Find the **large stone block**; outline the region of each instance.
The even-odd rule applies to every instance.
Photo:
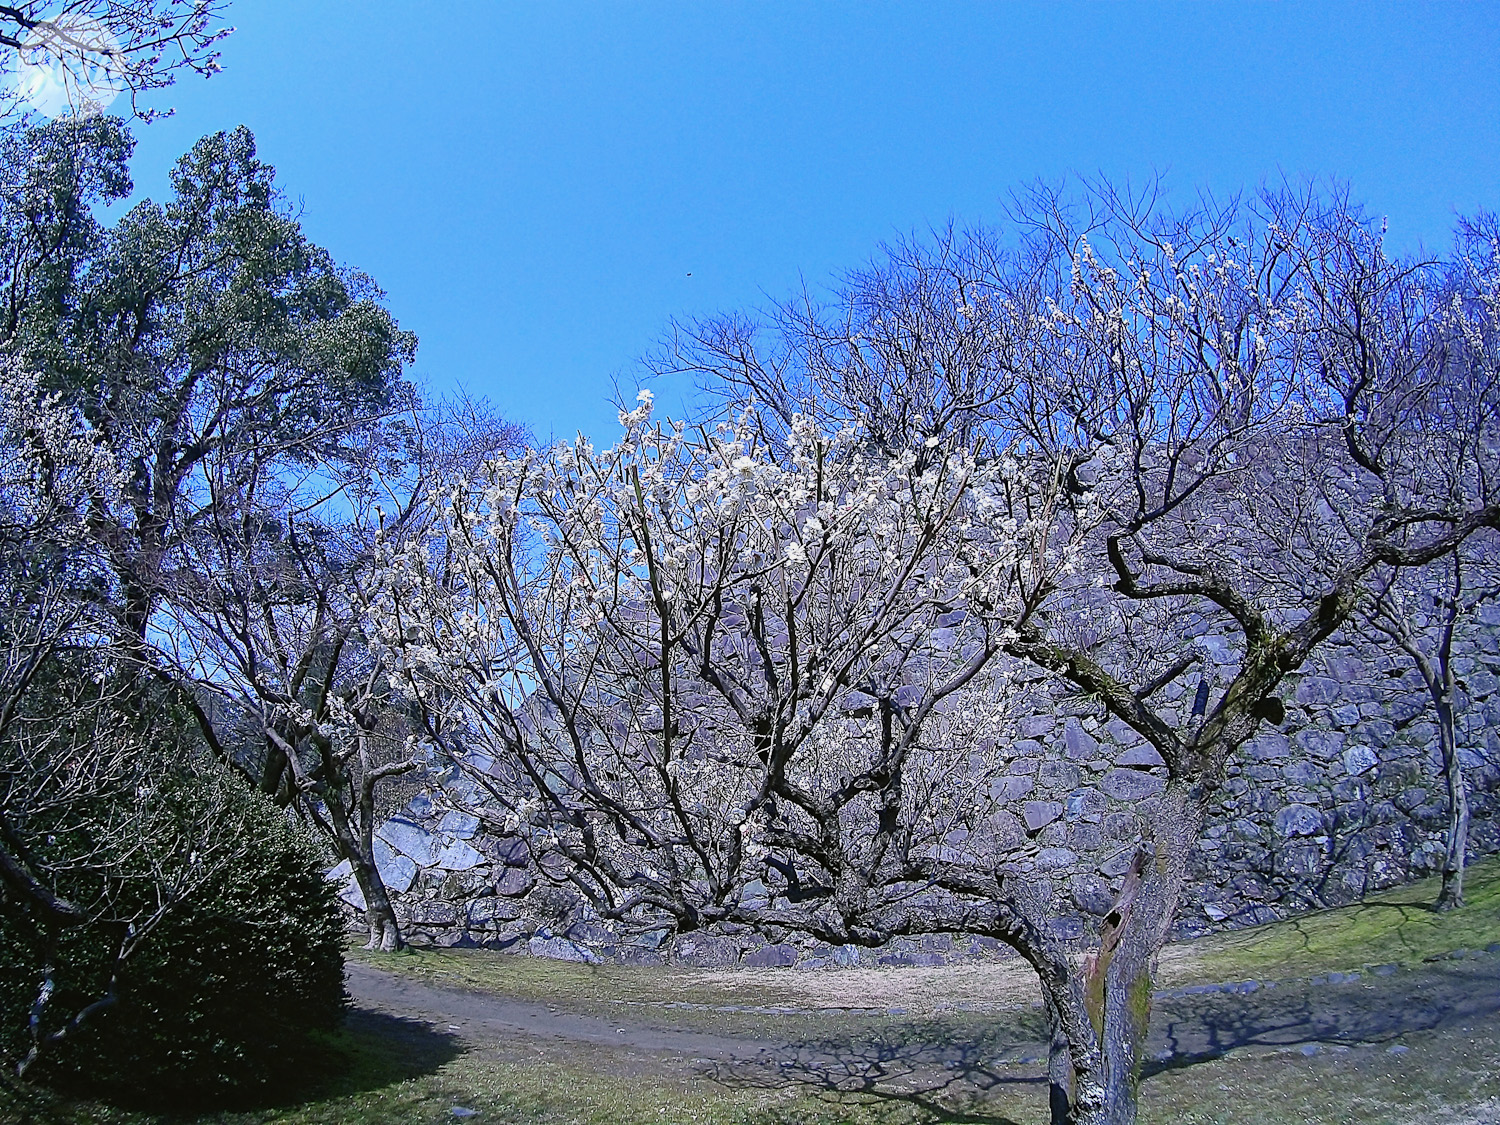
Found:
[[[1112,878],[1123,875],[1131,868],[1137,849],[1133,847],[1129,847],[1120,850],[1105,858],[1098,866],[1098,870],[1104,875]]]
[[[471,845],[463,840],[450,840],[434,856],[432,866],[443,870],[458,871],[469,870],[487,861],[486,857]]]
[[[1070,899],[1076,907],[1091,915],[1102,917],[1112,909],[1115,897],[1106,881],[1094,875],[1077,876],[1070,882]]]
[[[602,960],[597,952],[564,938],[544,935],[540,933],[530,939],[528,943],[528,951],[534,956],[572,962],[591,963],[598,963]]]
[[[1346,684],[1359,679],[1368,674],[1368,670],[1364,662],[1351,654],[1343,653],[1335,653],[1326,662],[1328,672],[1332,678],[1341,684]]]
[[[1165,766],[1165,761],[1156,749],[1148,743],[1143,742],[1138,745],[1124,751],[1114,759],[1115,764],[1122,767],[1141,768],[1147,769]]]
[[[454,810],[450,810],[444,814],[437,826],[439,833],[460,840],[467,840],[473,838],[480,826],[479,818],[473,815]]]
[[[672,960],[692,967],[709,968],[722,967],[735,964],[739,959],[739,945],[726,938],[697,933],[679,936],[672,944]]]
[[[1324,863],[1324,856],[1320,848],[1310,844],[1288,848],[1279,855],[1277,866],[1283,873],[1298,877],[1309,877],[1320,873]]]
[[[755,950],[745,956],[742,962],[745,966],[755,968],[782,968],[794,966],[799,956],[798,948],[789,944],[769,944]]]
[[[1327,779],[1326,769],[1306,761],[1298,761],[1289,764],[1283,768],[1282,774],[1287,781],[1295,785],[1307,786],[1314,785]]]
[[[1039,764],[1037,778],[1039,784],[1051,790],[1071,790],[1078,785],[1080,778],[1080,771],[1077,766],[1067,762],[1055,760],[1046,760]]]
[[[1296,744],[1316,758],[1327,760],[1339,756],[1345,744],[1345,738],[1342,732],[1317,728],[1310,728],[1300,731],[1296,737]]]
[[[1064,741],[1068,758],[1076,760],[1091,759],[1099,754],[1099,742],[1084,729],[1077,718],[1068,718],[1064,728]]]
[[[1093,853],[1104,846],[1104,838],[1100,826],[1094,823],[1080,822],[1069,826],[1065,839],[1066,845],[1081,853]]]
[[[458,914],[457,909],[452,903],[430,900],[415,904],[410,911],[410,919],[413,925],[451,927],[457,920]]]
[[[329,882],[340,883],[351,877],[353,869],[349,860],[345,859],[335,866],[326,870],[325,877]]]
[[[1027,831],[1021,819],[1009,811],[1000,810],[986,819],[982,828],[976,835],[979,841],[990,843],[993,848],[1000,849],[1015,847],[1025,840]]]
[[[1007,801],[1017,801],[1029,794],[1035,788],[1035,782],[1032,777],[1016,774],[1012,774],[992,780],[989,787],[990,795],[997,799]]]
[[[411,821],[401,817],[392,817],[379,826],[374,834],[396,851],[407,856],[420,866],[433,866],[439,844],[430,832]]]
[[[1100,790],[1092,787],[1083,787],[1066,796],[1064,803],[1067,816],[1070,820],[1106,812],[1110,807],[1109,802]]]
[[[495,884],[495,892],[499,895],[510,897],[518,896],[526,893],[533,887],[535,880],[527,869],[516,867],[508,867],[503,870]]]
[[[1317,675],[1309,675],[1303,677],[1296,687],[1295,696],[1297,702],[1305,706],[1329,705],[1340,698],[1340,685],[1337,680]]]
[[[1429,795],[1428,789],[1421,786],[1412,786],[1405,789],[1395,800],[1396,806],[1405,812],[1410,813],[1425,802]]]
[[[1075,941],[1083,937],[1087,928],[1082,918],[1072,915],[1067,915],[1050,919],[1047,924],[1048,931],[1054,938],[1064,941]]]
[[[407,891],[412,886],[418,872],[417,865],[413,859],[394,850],[381,839],[377,837],[374,841],[373,850],[374,861],[382,881],[389,892],[400,893]]]
[[[1051,801],[1027,801],[1022,812],[1028,831],[1035,832],[1064,815],[1064,806],[1061,802]]]
[[[1275,829],[1282,837],[1307,836],[1318,834],[1323,828],[1323,816],[1317,809],[1305,804],[1293,804],[1285,807],[1275,815]]]
[[[1290,749],[1289,741],[1286,736],[1274,731],[1263,731],[1245,744],[1244,751],[1250,759],[1258,762],[1282,760],[1288,756]]]
[[[1065,847],[1048,847],[1040,850],[1036,858],[1037,867],[1042,870],[1053,870],[1067,867],[1075,863],[1079,858],[1077,852]]]
[[[528,847],[525,841],[519,837],[507,837],[493,840],[490,845],[490,851],[499,861],[510,866],[523,867],[528,865],[530,860]]]
[[[1353,727],[1360,722],[1363,716],[1360,706],[1350,703],[1330,708],[1328,715],[1334,724],[1343,728]],[[1345,692],[1346,699],[1350,690],[1347,686]]]
[[[1052,715],[1043,713],[1024,717],[1020,720],[1018,727],[1023,737],[1030,739],[1038,739],[1051,733],[1056,728],[1056,720]]]
[[[519,908],[512,902],[491,896],[474,899],[469,904],[467,910],[468,923],[472,926],[483,926],[503,922],[513,921],[521,916]]]
[[[1162,793],[1166,786],[1165,780],[1135,769],[1115,768],[1106,772],[1103,777],[1102,788],[1107,795],[1117,800],[1136,801]]]
[[[839,706],[842,712],[855,718],[870,717],[874,714],[877,704],[875,697],[859,691],[850,691],[840,699]]]

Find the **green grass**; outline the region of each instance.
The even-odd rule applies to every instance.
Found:
[[[1364,902],[1173,945],[1164,950],[1158,984],[1165,987],[1257,977],[1294,978],[1388,963],[1413,964],[1463,948],[1481,949],[1500,940],[1500,855],[1470,865],[1466,878],[1466,906],[1440,915],[1431,909],[1440,882],[1435,878],[1372,895]],[[463,987],[580,1010],[601,1011],[612,1005],[643,1006],[670,1013],[674,1023],[751,1034],[792,1021],[820,1007],[885,1009],[879,998],[809,996],[812,978],[802,972],[701,971],[572,963],[468,949],[414,949],[387,955],[352,947],[350,957],[446,987]],[[894,970],[882,975],[942,982],[911,997],[895,999],[913,1015],[968,1001],[985,1011],[1027,1005],[1037,997],[1031,970],[1017,960],[970,970]],[[716,1011],[725,1007],[790,1007],[796,1011],[771,1017]],[[819,981],[842,979],[836,970],[815,974]],[[699,1005],[707,1015],[666,1005]]]
[[[1144,1082],[1141,1109],[1142,1125],[1460,1125],[1492,1125],[1500,1119],[1500,1021],[1491,1021],[1465,1029],[1404,1036],[1405,1054],[1391,1055],[1386,1044],[1327,1050],[1309,1058],[1293,1051],[1234,1054],[1156,1075]]]
[[[936,1125],[944,1121],[974,1125],[1045,1125],[1044,1093],[1037,1068],[995,1076],[1012,1080],[983,1094],[893,1079],[880,1092],[842,1095],[784,1086],[730,1085],[685,1076],[621,1073],[617,1059],[601,1060],[587,1051],[552,1049],[527,1059],[525,1050],[471,1049],[423,1075],[392,1078],[391,1046],[382,1036],[354,1033],[345,1038],[356,1067],[333,1088],[295,1105],[193,1116],[155,1115],[84,1103],[34,1102],[7,1119],[0,1099],[0,1120],[37,1125],[428,1125],[456,1122],[453,1107],[475,1108],[479,1125]],[[1500,1027],[1473,1027],[1472,1034],[1412,1036],[1407,1054],[1393,1057],[1381,1045],[1304,1058],[1295,1052],[1232,1056],[1154,1076],[1144,1084],[1142,1125],[1480,1125],[1500,1119],[1500,1083],[1495,1048]]]
[[[454,1107],[476,1108],[478,1125],[937,1125],[1045,1125],[1046,1115],[1040,1063],[1000,1065],[980,1051],[977,1069],[964,1073],[909,1069],[888,1060],[879,1081],[862,1090],[835,1089],[839,1075],[741,1071],[703,1074],[690,1060],[661,1059],[621,1046],[600,1046],[520,1035],[463,1040],[445,1031],[391,1018],[359,1015],[309,1068],[316,1078],[256,1105],[204,1113],[133,1110],[31,1092],[23,1098],[0,1091],[0,1122],[51,1125],[428,1125],[456,1122]],[[1465,1028],[1405,1035],[1405,1054],[1389,1054],[1386,1044],[1324,1050],[1315,1056],[1257,1048],[1155,1074],[1143,1088],[1142,1121],[1148,1125],[1355,1125],[1475,1125],[1500,1119],[1500,1019]],[[848,1042],[894,1045],[916,1025],[888,1015],[820,1014],[805,998],[797,1015],[734,1015],[713,1010],[732,1005],[786,1006],[817,977],[826,991],[832,973],[726,974],[564,963],[470,951],[419,951],[395,956],[359,953],[355,956],[441,984],[480,988],[573,1010],[629,1009],[637,1020],[739,1031],[737,1019],[795,1038],[815,1031]],[[1164,955],[1162,983],[1169,985],[1260,977],[1291,978],[1394,962],[1407,963],[1500,941],[1500,857],[1470,868],[1466,908],[1440,916],[1428,909],[1438,890],[1432,881],[1373,896],[1364,903],[1174,946]],[[990,1013],[952,1012],[922,1016],[924,1035],[977,1036],[1007,1020],[1035,1020],[1028,999],[1013,990]],[[1022,966],[953,971],[972,988],[1021,979]],[[944,980],[936,970],[894,970],[918,979]],[[665,1006],[665,1001],[703,1005],[700,1012]]]
[[[1481,949],[1500,940],[1500,859],[1498,855],[1471,865],[1465,875],[1465,907],[1439,915],[1431,909],[1440,887],[1437,877],[1373,895],[1361,903],[1308,914],[1268,925],[1214,935],[1175,947],[1163,959],[1161,984],[1204,983],[1251,977],[1297,977],[1391,963],[1410,965],[1460,949]]]

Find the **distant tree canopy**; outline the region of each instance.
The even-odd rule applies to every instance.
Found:
[[[317,542],[315,577],[337,573],[350,557],[331,542],[348,511],[369,509],[366,482],[382,473],[400,475],[418,441],[411,423],[417,393],[404,374],[416,340],[396,327],[369,278],[338,267],[302,234],[246,130],[206,137],[175,168],[167,201],[141,203],[110,226],[99,215],[129,192],[130,135],[120,121],[97,116],[14,130],[0,138],[0,256],[4,262],[0,340],[0,568],[6,620],[0,662],[0,750],[7,796],[0,814],[0,864],[4,911],[16,961],[4,999],[4,1047],[13,1070],[61,1074],[73,1060],[138,1051],[140,1066],[119,1065],[121,1078],[195,1058],[196,1077],[160,1078],[200,1085],[216,1065],[238,1075],[260,1048],[248,1040],[220,1059],[204,1042],[281,1035],[279,1024],[326,1023],[339,995],[337,918],[306,838],[287,832],[284,813],[225,777],[227,767],[254,776],[264,730],[252,730],[250,745],[222,739],[203,703],[206,668],[175,661],[184,598],[209,618],[224,603],[229,559],[202,579],[207,543],[250,542],[257,552],[234,561],[240,575],[266,564],[279,600],[297,617],[299,597],[275,576],[274,554],[300,533]],[[227,1030],[213,1010],[231,998],[180,993],[194,1009],[147,1026],[174,971],[253,989],[280,957],[289,976],[286,1006]],[[237,966],[183,963],[217,948]],[[307,788],[347,784],[336,772],[306,780]],[[328,663],[320,640],[304,655]]]
[[[9,136],[0,152],[0,171],[11,191],[0,203],[0,253],[7,275],[0,288],[7,312],[0,346],[83,416],[126,478],[119,496],[93,498],[89,521],[121,585],[121,625],[141,636],[184,538],[213,515],[277,485],[284,472],[328,471],[347,461],[353,430],[415,404],[415,391],[402,372],[415,353],[415,338],[397,328],[369,277],[337,268],[326,251],[310,243],[277,194],[273,170],[257,159],[254,138],[244,129],[205,138],[177,164],[166,203],[143,202],[109,228],[94,213],[128,193],[131,137],[118,119],[96,118],[22,130]]]

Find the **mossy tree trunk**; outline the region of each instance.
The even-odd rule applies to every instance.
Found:
[[[1153,843],[1154,857],[1139,851],[1113,909],[1103,921],[1099,949],[1078,964],[1068,958],[1063,989],[1044,989],[1054,1028],[1054,1049],[1049,1064],[1049,1096],[1053,1125],[1135,1125],[1140,1081],[1150,1023],[1155,959],[1169,932],[1186,879],[1188,862],[1203,822],[1203,802],[1193,787],[1175,782],[1162,797]],[[1083,1017],[1068,1025],[1062,1017],[1070,1008]],[[1086,1073],[1094,1078],[1086,1083],[1079,1080]]]

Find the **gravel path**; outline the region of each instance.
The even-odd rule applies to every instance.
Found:
[[[827,1032],[810,1034],[806,1017],[788,1024],[786,1038],[749,1038],[672,1025],[671,1010],[622,1005],[620,1014],[598,1015],[498,995],[440,987],[351,961],[347,967],[348,988],[357,1008],[426,1022],[476,1043],[519,1037],[630,1048],[631,1054],[712,1065],[725,1072],[757,1070],[847,1085],[861,1083],[861,1075],[926,1070],[973,1072],[1010,1064],[1034,1064],[1046,1053],[1043,1043],[1019,1030],[1036,1022],[996,1018],[992,1034],[945,1033],[941,1021],[892,1016],[862,1023],[857,1034],[830,1017]],[[1500,954],[1476,953],[1405,970],[1390,966],[1364,973],[1336,974],[1300,981],[1257,981],[1174,989],[1157,994],[1149,1047],[1155,1067],[1182,1065],[1244,1047],[1297,1048],[1312,1054],[1326,1046],[1392,1043],[1403,1035],[1490,1019],[1500,1014]]]

